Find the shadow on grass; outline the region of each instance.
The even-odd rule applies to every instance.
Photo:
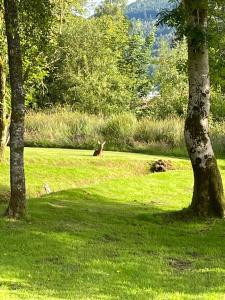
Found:
[[[94,193],[91,189],[73,189],[30,200],[30,208],[31,218],[26,221],[13,222],[9,220],[1,220],[1,239],[0,250],[2,254],[0,268],[1,274],[0,285],[18,294],[26,291],[28,297],[42,296],[47,300],[49,295],[59,299],[65,298],[72,299],[153,299],[160,293],[170,295],[177,293],[194,297],[200,294],[208,292],[225,292],[224,279],[225,270],[224,245],[221,240],[225,241],[224,222],[216,220],[212,223],[203,221],[197,222],[178,220],[171,214],[153,205],[144,205],[136,202],[121,203]]]

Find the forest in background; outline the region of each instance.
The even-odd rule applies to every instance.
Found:
[[[41,35],[34,43],[24,49],[24,59],[27,108],[39,108],[52,107],[56,105],[69,105],[74,109],[82,112],[106,115],[121,112],[131,112],[140,117],[166,118],[172,116],[177,116],[181,117],[185,115],[187,104],[187,49],[185,40],[169,40],[162,37],[159,42],[158,51],[153,51],[154,44],[156,39],[156,27],[153,23],[156,14],[152,17],[150,30],[147,35],[143,20],[128,20],[124,14],[125,8],[124,3],[120,1],[106,1],[96,8],[96,13],[92,17],[86,18],[82,17],[82,3],[74,2],[74,11],[70,11],[71,3],[62,8],[61,20],[57,20],[53,15],[48,24],[49,30],[45,32],[45,36]],[[224,95],[225,85],[224,78],[223,57],[225,45],[225,41],[220,35],[224,28],[223,22],[217,22],[211,17],[210,24],[210,32],[214,32],[210,41],[210,56],[212,92],[212,118],[217,121],[222,120],[225,114]],[[144,9],[147,2],[139,1],[128,6],[127,11],[136,11]],[[166,1],[153,1],[152,6],[157,14]],[[159,97],[152,99],[148,94],[159,91]],[[215,13],[220,15],[220,10]]]
[[[62,1],[61,7],[56,0],[55,5],[43,7],[34,6],[32,16],[29,10],[29,3],[20,7],[21,33],[26,103],[26,108],[28,112],[25,140],[26,145],[52,146],[63,147],[79,147],[80,131],[85,135],[92,125],[91,133],[96,132],[97,125],[93,123],[94,115],[98,115],[100,120],[114,120],[121,129],[126,132],[126,127],[122,128],[128,115],[140,123],[150,124],[155,126],[154,133],[159,131],[158,127],[162,126],[161,121],[174,124],[179,119],[179,124],[183,124],[187,109],[188,84],[187,71],[187,49],[186,40],[176,38],[172,30],[164,26],[155,26],[160,11],[169,7],[167,1],[137,1],[127,6],[123,1],[105,1],[96,7],[95,12],[91,17],[85,17],[85,1]],[[224,29],[223,12],[219,7],[211,17],[209,22],[210,66],[212,90],[211,111],[211,122],[212,134],[217,145],[218,152],[223,153],[223,125],[225,113],[225,100],[224,61],[225,41],[221,34]],[[167,126],[163,126],[164,136],[150,138],[136,139],[136,133],[129,143],[125,137],[123,147],[120,142],[112,141],[105,146],[109,149],[139,151],[148,149],[153,151],[155,143],[162,149],[168,148],[180,147],[185,154],[183,138],[177,137],[178,143],[174,141]],[[74,111],[74,118],[78,115],[77,125],[68,131],[73,133],[71,138],[66,143],[64,136],[60,141],[53,137],[61,135],[60,130],[60,125],[57,126],[58,133],[54,134],[47,143],[45,139],[51,135],[51,118],[55,118],[50,114],[61,110],[60,115],[65,114],[61,122],[65,121],[64,127],[68,127],[66,116]],[[97,139],[110,139],[102,128],[97,130],[98,134],[89,134],[82,138],[82,147],[87,148],[93,147]],[[5,98],[7,111],[5,118],[10,114],[10,99],[9,84],[7,79]],[[8,78],[6,55],[2,55],[2,59],[6,76]],[[31,17],[36,18],[38,26],[32,28]],[[44,132],[42,127],[43,115],[46,126],[49,132]],[[6,47],[2,47],[2,53],[6,53]],[[215,132],[220,133],[219,139]],[[4,28],[2,27],[2,40]],[[117,118],[113,117],[118,114]]]

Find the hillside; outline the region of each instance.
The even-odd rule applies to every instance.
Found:
[[[168,0],[141,0],[136,0],[138,1],[134,2],[127,6],[126,14],[129,18],[130,19],[139,19],[145,21],[155,21],[159,12],[163,9],[167,8],[169,7]]]
[[[136,0],[138,1],[134,2],[127,6],[126,12],[126,16],[131,20],[135,21],[136,20],[141,20],[144,26],[147,35],[150,32],[157,19],[157,17],[161,10],[164,9],[169,8],[171,5],[168,0]],[[160,26],[157,28],[156,35],[157,39],[163,37],[169,40],[171,39],[173,30],[172,29],[167,27],[168,26]]]

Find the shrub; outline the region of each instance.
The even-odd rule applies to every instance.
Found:
[[[176,147],[182,147],[184,146],[183,135],[183,120],[176,118],[171,118],[167,120],[158,120],[150,119],[146,118],[148,119],[143,119],[139,121],[136,132],[135,136],[135,140],[149,144],[149,143],[154,142],[164,143],[170,146],[171,148]]]
[[[102,133],[108,145],[110,145],[112,148],[119,149],[129,148],[133,146],[134,140],[133,138],[135,133],[137,122],[137,121],[136,117],[132,114],[128,113],[123,113],[125,114],[114,115],[109,118],[104,125],[102,129]]]
[[[77,112],[73,112],[69,110],[64,109],[62,110],[58,110],[42,112],[29,112],[26,117],[26,122],[25,141],[26,145],[33,146],[51,147],[88,148],[92,148],[98,139],[101,139],[100,130],[103,119],[96,116],[86,114]]]
[[[221,154],[225,154],[225,123],[223,122],[215,122],[211,124],[210,133],[211,139],[213,146],[214,149],[216,153]]]
[[[211,115],[214,121],[218,121],[222,122],[224,121],[225,111],[225,98],[223,94],[222,96],[222,93],[218,91],[212,91],[211,100]]]

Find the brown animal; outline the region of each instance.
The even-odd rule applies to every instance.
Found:
[[[103,148],[106,142],[105,141],[102,143],[99,141],[98,140],[99,148],[94,151],[93,156],[102,156],[103,154]]]

